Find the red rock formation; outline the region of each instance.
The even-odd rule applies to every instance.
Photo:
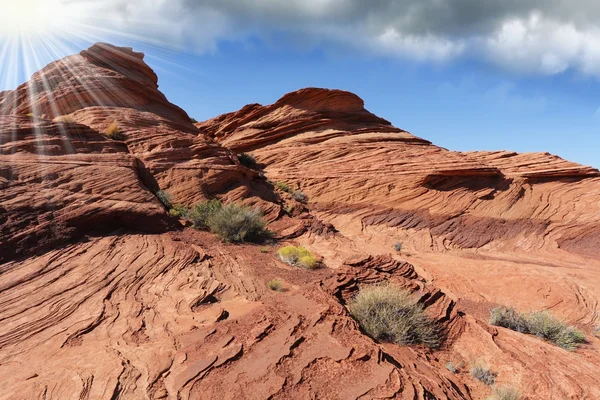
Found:
[[[156,76],[133,50],[95,44],[91,49],[49,65],[15,91],[0,93],[0,375],[5,387],[1,398],[111,398],[252,399],[259,398],[380,399],[484,399],[491,390],[468,374],[471,363],[484,360],[498,374],[497,381],[518,387],[526,399],[599,398],[600,341],[590,334],[599,323],[600,275],[600,179],[598,171],[543,154],[447,151],[396,127],[365,110],[362,100],[352,93],[310,88],[289,94],[271,106],[253,105],[193,126],[184,111],[169,103],[158,90]],[[188,204],[213,196],[261,205],[281,241],[293,239],[323,257],[324,269],[300,270],[281,263],[273,255],[279,245],[226,245],[209,233],[180,227],[151,193],[159,189],[170,191],[175,201]],[[345,305],[361,286],[385,281],[407,288],[444,330],[446,339],[440,350],[378,343],[362,333]],[[488,325],[488,309],[500,303],[521,310],[548,309],[586,332],[589,343],[570,353],[536,337]],[[288,183],[291,194],[272,187],[256,171],[241,166],[233,152],[251,151],[269,179]],[[121,142],[107,138],[104,133],[114,121],[126,138]],[[275,277],[283,281],[284,292],[270,292],[265,284]],[[455,374],[445,367],[448,361],[459,367]],[[404,244],[400,253],[392,248],[397,241]],[[48,118],[25,117],[30,111]],[[67,115],[64,123],[50,118]]]

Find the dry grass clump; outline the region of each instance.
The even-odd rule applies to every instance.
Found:
[[[500,307],[496,307],[490,311],[490,318],[489,323],[493,325],[504,327],[523,333],[535,335],[569,351],[573,351],[577,349],[579,345],[586,342],[584,333],[556,318],[546,311],[540,311],[527,313],[523,314],[519,313],[512,308]]]
[[[486,400],[519,400],[521,396],[519,390],[509,386],[496,386],[492,388],[492,394]]]
[[[363,330],[370,336],[381,341],[395,343],[401,345],[410,345],[423,344],[432,348],[437,348],[441,344],[442,332],[438,324],[426,315],[422,306],[413,300],[409,292],[399,287],[387,284],[363,287],[349,304],[350,313],[356,319]]]
[[[277,279],[271,279],[267,284],[268,288],[273,291],[282,291],[283,289],[283,283],[281,280]]]
[[[123,140],[125,139],[125,135],[121,132],[120,128],[117,122],[112,122],[107,128],[105,132],[105,135],[109,138],[113,139],[114,140]]]
[[[495,382],[497,374],[490,369],[487,365],[478,362],[473,365],[470,371],[471,376],[478,380],[487,385],[493,385]]]
[[[303,247],[299,246],[286,246],[278,250],[277,255],[280,260],[290,265],[307,269],[316,269],[319,265],[319,261],[310,251]]]

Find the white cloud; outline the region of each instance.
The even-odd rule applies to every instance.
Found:
[[[62,1],[64,9],[76,10],[80,25],[92,28],[92,32],[118,32],[122,36],[173,46],[192,47],[199,52],[216,50],[221,39],[236,40],[251,36],[277,37],[282,32],[297,39],[305,38],[308,43],[330,42],[355,49],[396,57],[409,58],[425,62],[443,62],[466,56],[483,59],[508,69],[520,72],[551,75],[574,69],[585,75],[600,76],[600,6],[596,0],[572,0],[568,2],[540,0],[313,0],[54,0]]]

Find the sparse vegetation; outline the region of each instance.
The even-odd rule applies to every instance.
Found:
[[[262,247],[260,250],[261,253],[268,253],[270,252],[269,248],[265,247]]]
[[[156,192],[156,196],[163,205],[169,210],[172,208],[171,197],[169,193],[165,191],[160,190]]]
[[[253,155],[249,153],[242,153],[237,156],[237,157],[241,164],[249,168],[252,168],[256,166],[256,161]]]
[[[318,259],[308,250],[306,248],[299,246],[286,246],[278,250],[277,255],[280,260],[292,266],[299,267],[306,269],[316,269],[319,265]]]
[[[190,118],[191,123],[195,124],[199,122],[195,119],[196,118],[191,117]]]
[[[402,243],[398,242],[394,244],[393,247],[395,251],[400,252],[402,251]]]
[[[27,112],[26,117],[32,118],[34,118],[37,116],[33,113],[28,113]]]
[[[214,213],[210,215],[207,221],[207,225],[212,232],[219,235],[224,240],[230,242],[241,242],[258,240],[267,236],[268,232],[265,227],[265,223],[262,217],[262,213],[258,208],[252,209],[245,206],[240,206],[232,203],[224,206]]]
[[[482,363],[477,363],[472,366],[470,372],[471,376],[478,380],[487,385],[493,385],[495,382],[497,374],[491,370],[488,366]]]
[[[283,287],[283,283],[281,280],[277,279],[271,279],[267,284],[268,288],[273,291],[282,291]]]
[[[198,204],[189,210],[180,205],[175,205],[170,211],[172,216],[184,218],[191,222],[196,229],[207,229],[218,235],[227,242],[236,242],[255,241],[269,237],[271,233],[267,229],[260,210],[232,203],[224,206],[220,200],[215,199]]]
[[[295,200],[299,202],[304,203],[308,201],[308,197],[301,191],[297,190],[299,191],[294,191],[292,194],[292,196]]]
[[[509,386],[496,386],[492,388],[492,394],[486,400],[520,400],[520,392],[516,389]]]
[[[106,136],[114,140],[123,140],[125,139],[125,135],[121,132],[120,128],[117,122],[112,122],[107,128],[105,132]]]
[[[513,308],[511,307],[496,307],[491,310],[490,313],[489,323],[492,325],[504,327],[518,332],[527,333],[527,324],[524,317]]]
[[[169,211],[170,215],[177,218],[186,218],[188,213],[188,211],[183,205],[177,204],[176,203]]]
[[[455,374],[458,372],[458,367],[451,361],[450,361],[445,364],[446,369]]]
[[[291,189],[290,187],[287,183],[281,182],[275,182],[274,185],[274,187],[285,192],[291,193]]]
[[[540,311],[523,314],[519,313],[512,308],[498,307],[491,310],[489,323],[493,325],[504,327],[523,333],[535,335],[567,350],[572,351],[576,350],[578,346],[586,341],[584,333],[572,326],[570,326],[554,317],[548,311]]]
[[[382,284],[362,288],[349,304],[350,313],[356,319],[363,330],[370,336],[381,341],[395,343],[401,345],[410,345],[423,344],[432,348],[437,348],[441,343],[441,330],[437,323],[426,315],[422,306],[413,300],[408,291],[390,284]]]

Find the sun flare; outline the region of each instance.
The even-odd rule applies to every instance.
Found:
[[[9,39],[16,36],[43,35],[51,35],[56,31],[62,29],[68,21],[67,9],[62,1],[56,0],[2,0],[2,22],[0,25],[0,36],[4,39]]]

